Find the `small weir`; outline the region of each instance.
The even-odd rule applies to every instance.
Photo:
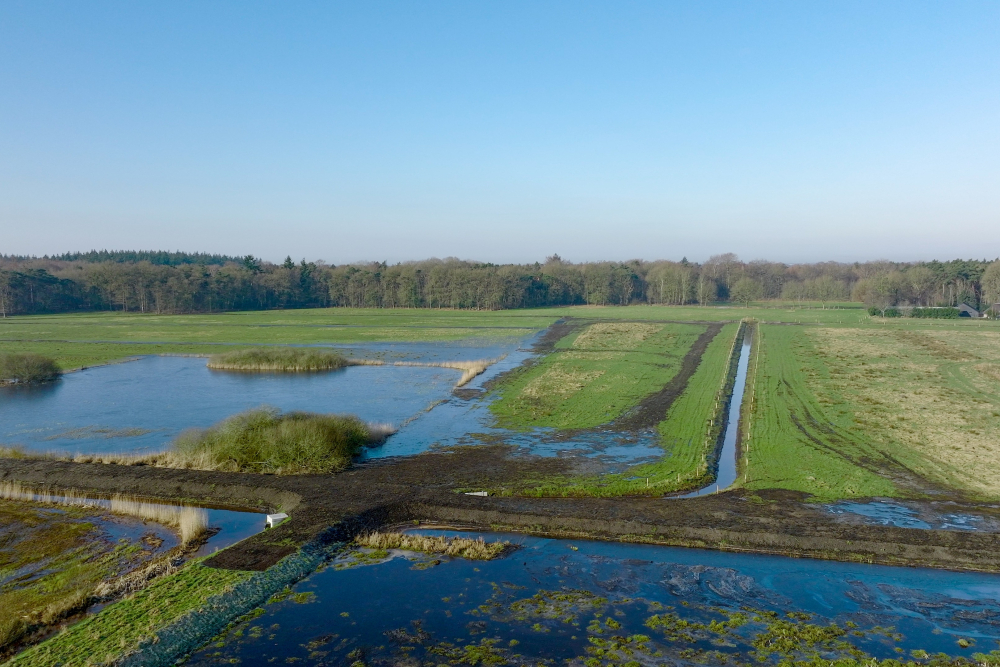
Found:
[[[717,464],[717,474],[714,482],[696,491],[671,498],[691,498],[718,492],[727,488],[736,481],[738,456],[737,445],[742,404],[747,376],[752,341],[748,335],[744,339],[739,358],[736,377],[727,412],[727,421],[724,433],[723,446]]]

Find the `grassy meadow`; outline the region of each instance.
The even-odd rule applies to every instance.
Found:
[[[610,423],[666,384],[677,373],[681,358],[709,322],[730,322],[708,348],[693,378],[659,427],[666,456],[659,461],[601,481],[562,480],[556,486],[566,491],[629,493],[690,487],[698,478],[707,434],[716,409],[715,398],[739,319],[750,318],[760,323],[746,399],[754,408],[744,421],[745,454],[741,482],[752,488],[774,487],[801,490],[823,498],[921,494],[932,488],[951,489],[982,498],[1000,497],[1000,452],[996,452],[1000,407],[1000,325],[991,321],[884,319],[870,317],[861,304],[772,303],[737,306],[586,306],[506,311],[468,311],[413,309],[326,309],[186,315],[102,313],[13,317],[0,320],[0,353],[29,352],[51,356],[64,370],[146,354],[181,353],[207,355],[250,346],[521,338],[566,318],[577,318],[582,326],[557,343],[553,352],[509,376],[497,388],[491,410],[500,425],[519,430],[541,427],[561,429],[592,428]]]
[[[499,398],[489,406],[500,425],[513,429],[548,427],[563,429],[589,428],[609,423],[644,398],[662,388],[679,370],[681,360],[699,335],[705,331],[705,325],[634,322],[598,322],[586,326],[558,341],[552,353],[507,380],[498,388]]]
[[[182,315],[158,315],[135,313],[109,312],[21,316],[0,319],[0,353],[33,353],[52,357],[66,371],[146,354],[187,354],[208,355],[220,352],[220,346],[446,341],[480,338],[519,337],[545,328],[562,317],[686,321],[730,321],[750,317],[766,322],[857,323],[871,319],[859,304],[775,303],[744,308],[731,306],[640,306],[618,307],[585,306],[499,311],[476,311],[413,309],[359,309],[339,308]]]
[[[699,487],[708,482],[710,474],[705,462],[714,447],[723,426],[721,417],[724,406],[724,387],[731,363],[737,359],[739,351],[735,346],[740,324],[732,323],[724,326],[707,347],[685,390],[674,402],[658,426],[664,456],[656,462],[635,466],[626,473],[584,477],[548,479],[520,490],[528,495],[545,496],[593,496],[654,495]]]
[[[917,495],[934,488],[953,489],[978,498],[1000,497],[1000,372],[1000,325],[981,321],[909,322],[904,320],[850,327],[797,327],[763,326],[759,362],[754,382],[755,403],[749,427],[750,436],[745,470],[750,488],[792,488],[824,497],[891,495]]]

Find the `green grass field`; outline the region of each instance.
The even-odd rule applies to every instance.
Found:
[[[21,653],[6,664],[12,667],[56,667],[112,664],[121,656],[136,648],[141,642],[154,636],[157,629],[166,626],[186,614],[204,605],[207,600],[253,575],[249,572],[206,568],[196,561],[188,564],[178,572],[155,581],[147,588],[110,606],[72,626],[44,642]]]
[[[750,428],[748,484],[751,488],[792,488],[824,497],[914,495],[933,488],[954,489],[974,497],[996,499],[1000,494],[1000,421],[1000,327],[990,322],[931,323],[903,321],[848,327],[795,327],[765,326],[754,393],[756,397]]]
[[[590,428],[610,422],[644,398],[662,388],[678,371],[683,357],[699,335],[705,331],[705,325],[628,322],[598,322],[584,327],[559,341],[553,351],[542,360],[511,377],[498,388],[499,398],[489,406],[501,426],[518,430],[534,427],[549,427],[561,429]]]
[[[749,316],[763,321],[817,323],[854,323],[871,320],[860,304],[838,304],[824,308],[819,304],[778,303],[748,307],[652,306],[607,307],[588,306],[498,311],[472,311],[413,309],[312,309],[185,315],[158,315],[112,312],[7,317],[0,319],[0,352],[30,352],[53,357],[65,371],[144,354],[210,354],[219,352],[220,346],[361,343],[365,342],[440,341],[525,335],[545,328],[564,317],[681,321],[735,321]]]
[[[111,313],[0,318],[0,352],[33,352],[54,357],[64,370],[146,354],[211,354],[231,346],[521,338],[564,318],[576,318],[589,325],[562,341],[553,353],[503,382],[491,409],[501,425],[513,428],[589,428],[608,423],[666,383],[705,322],[754,318],[761,323],[760,365],[746,398],[756,397],[747,432],[751,446],[742,481],[752,488],[780,487],[801,490],[826,498],[923,493],[928,488],[955,489],[974,497],[997,498],[1000,489],[1000,452],[994,444],[1000,434],[1000,324],[991,321],[882,319],[870,317],[860,304],[766,303],[747,308],[686,306],[576,307],[488,312],[407,309],[385,310],[324,309],[165,316]],[[640,484],[680,485],[702,459],[707,400],[713,403],[726,353],[724,339],[731,341],[736,325],[729,325],[710,347],[684,395],[678,399],[660,430],[669,457],[600,484],[633,491]]]

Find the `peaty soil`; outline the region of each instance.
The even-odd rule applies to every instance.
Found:
[[[0,459],[0,479],[59,489],[75,489],[95,494],[130,493],[158,499],[287,512],[292,519],[225,550],[205,561],[211,567],[262,571],[306,543],[345,541],[360,533],[389,525],[424,522],[487,530],[510,530],[539,535],[637,542],[900,565],[917,565],[961,570],[1000,571],[1000,535],[995,533],[912,529],[847,522],[807,501],[806,494],[777,490],[752,493],[741,490],[689,499],[639,498],[534,498],[503,496],[478,497],[459,493],[455,489],[516,487],[525,480],[568,473],[572,460],[515,455],[515,448],[497,445],[460,448],[365,464],[336,475],[274,476],[36,460]],[[991,509],[959,502],[948,506],[950,512],[995,513]]]

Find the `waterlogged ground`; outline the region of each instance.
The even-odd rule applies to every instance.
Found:
[[[521,446],[534,453],[549,456],[568,453],[602,458],[612,464],[637,463],[662,456],[655,430],[636,433],[589,432],[566,435],[549,428],[523,433],[494,428],[483,385],[530,359],[533,338],[507,338],[430,343],[393,343],[337,346],[352,356],[380,360],[432,362],[503,358],[457,393],[452,391],[462,371],[438,367],[356,366],[336,371],[311,374],[257,374],[209,370],[203,357],[146,357],[136,361],[93,368],[68,375],[53,385],[33,388],[0,388],[0,445],[19,446],[31,451],[69,454],[160,452],[185,428],[206,427],[246,409],[268,404],[286,410],[355,414],[364,420],[394,424],[401,429],[382,446],[365,452],[368,458],[414,455],[434,447],[503,441]]]
[[[481,562],[413,554],[361,550],[346,554],[295,586],[191,656],[189,665],[241,664],[366,665],[548,665],[775,664],[783,660],[869,656],[929,661],[930,655],[971,656],[996,650],[1000,636],[1000,576],[861,565],[637,545],[553,540],[507,535],[486,535],[487,539],[507,538],[523,546],[505,559]]]
[[[178,536],[164,527],[132,518],[116,516],[92,509],[38,506],[20,502],[0,501],[0,651],[36,624],[58,618],[65,610],[71,610],[102,581],[131,571],[178,544]]]

